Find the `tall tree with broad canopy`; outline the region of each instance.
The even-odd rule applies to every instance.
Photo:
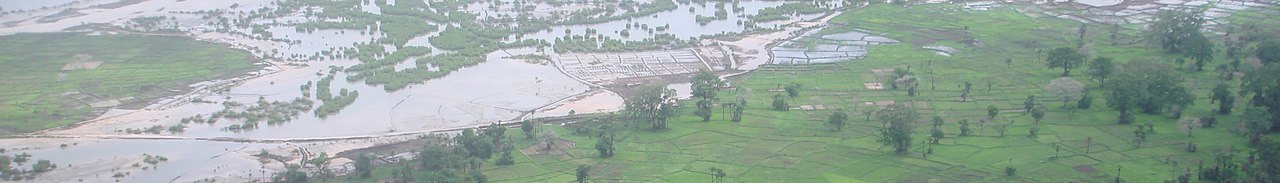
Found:
[[[650,123],[653,130],[662,130],[667,128],[666,121],[675,114],[676,108],[676,96],[675,91],[664,87],[649,87],[644,89],[637,95],[628,100],[625,108],[628,115],[634,119]]]
[[[1108,79],[1115,73],[1116,69],[1116,65],[1112,59],[1107,57],[1097,57],[1090,63],[1088,69],[1085,71],[1090,78],[1098,81],[1100,86],[1105,88],[1107,79]]]
[[[841,131],[842,129],[846,124],[847,118],[848,120],[848,115],[844,112],[838,110],[830,115],[827,121],[827,124],[833,127],[836,132]]]
[[[1067,47],[1059,47],[1061,48],[1056,48],[1050,51],[1046,59],[1048,62],[1047,64],[1049,68],[1062,68],[1063,72],[1062,76],[1065,77],[1069,76],[1072,69],[1079,67],[1085,63],[1087,56],[1083,54],[1076,51],[1075,49]]]
[[[1262,63],[1270,65],[1272,63],[1280,62],[1280,42],[1274,39],[1270,39],[1259,44],[1256,50],[1256,57],[1260,59]]]
[[[1133,119],[1132,109],[1141,109],[1144,113],[1156,114],[1164,109],[1175,108],[1182,108],[1193,103],[1194,98],[1183,84],[1184,79],[1181,74],[1175,71],[1167,64],[1159,63],[1143,60],[1135,60],[1125,65],[1110,85],[1107,98],[1107,105],[1121,113],[1119,123],[1126,124],[1131,123]]]
[[[892,146],[896,154],[902,155],[907,153],[912,143],[911,136],[914,123],[920,119],[919,115],[915,110],[900,103],[896,103],[883,108],[876,112],[877,119],[881,122],[887,124],[886,128],[882,129],[878,141],[883,144]]]
[[[1212,91],[1210,99],[1211,104],[1215,102],[1219,103],[1219,109],[1216,111],[1220,114],[1230,114],[1234,106],[1235,98],[1234,93],[1230,91],[1230,86],[1225,83],[1218,83]]]
[[[1196,36],[1203,37],[1201,30],[1206,21],[1203,16],[1203,11],[1183,8],[1182,9],[1162,10],[1156,13],[1155,19],[1148,27],[1146,34],[1148,39],[1161,46],[1167,53],[1182,53],[1194,48],[1191,48]]]
[[[703,121],[710,121],[713,113],[712,110],[712,106],[717,99],[717,94],[724,83],[720,78],[710,71],[706,70],[702,70],[692,78],[691,85],[692,97],[698,101],[696,103],[697,107],[697,111],[695,111],[695,115],[702,117]]]
[[[1252,95],[1250,105],[1261,107],[1271,114],[1280,114],[1280,64],[1269,64],[1264,67],[1254,71],[1245,76],[1239,96],[1247,96]],[[1280,115],[1271,115],[1270,121],[1276,126],[1280,126]]]

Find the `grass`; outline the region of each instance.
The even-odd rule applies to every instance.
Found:
[[[0,134],[31,132],[70,124],[96,116],[102,109],[91,108],[88,104],[96,100],[77,100],[63,93],[78,92],[104,100],[132,97],[140,101],[147,101],[175,94],[172,90],[185,90],[188,84],[212,79],[227,78],[257,69],[253,64],[254,59],[249,53],[222,45],[198,41],[183,37],[131,35],[107,35],[93,36],[80,33],[49,33],[45,34],[19,34],[0,37],[0,85]],[[71,70],[63,71],[64,64],[79,63],[101,61],[101,65],[93,69]]]
[[[1090,90],[1095,101],[1092,109],[1073,111],[1064,108],[1041,88],[1062,73],[1060,69],[1048,69],[1037,58],[1035,48],[1047,49],[1074,45],[1078,23],[1053,18],[1032,18],[1008,9],[985,11],[961,11],[958,5],[934,4],[906,8],[882,4],[851,10],[831,22],[880,33],[904,43],[872,46],[866,59],[824,65],[769,66],[732,80],[738,90],[721,92],[720,98],[750,97],[744,120],[735,124],[717,112],[710,122],[702,122],[688,108],[668,124],[671,130],[658,132],[641,130],[647,125],[619,122],[630,126],[618,134],[617,157],[598,158],[593,148],[596,139],[580,135],[562,135],[566,139],[578,143],[577,148],[562,156],[517,154],[515,166],[483,166],[490,182],[553,182],[572,181],[576,165],[590,165],[593,182],[711,182],[710,168],[720,168],[726,172],[725,182],[1109,182],[1118,176],[1127,182],[1161,182],[1175,177],[1202,160],[1211,163],[1213,155],[1247,147],[1241,135],[1231,132],[1239,113],[1219,117],[1215,128],[1197,129],[1190,138],[1176,127],[1177,120],[1165,115],[1138,114],[1138,124],[1155,123],[1156,131],[1140,149],[1132,143],[1135,126],[1115,124],[1117,112],[1105,108],[1104,90]],[[863,103],[879,101],[913,101],[925,120],[940,115],[948,121],[941,127],[948,136],[935,146],[921,143],[929,133],[927,122],[918,123],[912,138],[916,140],[908,155],[893,155],[893,149],[875,142],[881,123],[866,120],[861,112],[876,109]],[[823,124],[830,111],[774,111],[769,108],[773,87],[794,82],[805,85],[800,97],[788,98],[792,106],[817,105],[849,112],[852,123],[836,133]],[[1140,58],[1171,59],[1177,57],[1143,45],[1110,45],[1109,34],[1097,32],[1086,34],[1087,48],[1097,55],[1112,57],[1121,63]],[[867,90],[861,83],[878,82],[872,68],[910,68],[920,78],[922,95],[911,97],[903,90]],[[1193,83],[1196,104],[1183,112],[1186,117],[1213,117],[1207,96],[1217,78],[1213,72],[1180,71]],[[1022,101],[1029,95],[1037,95],[1048,110],[1037,137],[1028,137],[1033,118],[1022,111]],[[955,46],[960,51],[951,57],[940,56],[919,47],[938,44]],[[968,119],[976,132],[970,136],[956,137],[959,120]],[[975,83],[970,100],[962,102],[959,97],[960,84],[966,81]],[[1002,110],[995,120],[979,127],[989,104]],[[1087,80],[1082,69],[1074,71],[1072,77],[1095,89],[1099,83]],[[1001,137],[992,126],[996,123],[1009,124],[1009,130]],[[1200,150],[1193,153],[1184,152],[1185,142],[1195,142]],[[547,126],[541,128],[568,134],[572,127]],[[1006,166],[1018,169],[1016,176],[1004,176]],[[516,147],[530,146],[533,142],[516,138]],[[981,41],[983,46],[964,46],[963,41]],[[510,130],[509,135],[521,137],[519,130]],[[1121,37],[1133,39],[1140,35],[1128,34]],[[934,154],[922,156],[931,147]]]

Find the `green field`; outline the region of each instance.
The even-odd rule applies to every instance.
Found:
[[[574,128],[597,121],[565,126],[544,125],[540,127],[578,144],[564,155],[524,155],[516,152],[514,165],[496,167],[491,159],[482,168],[490,182],[573,182],[578,165],[589,165],[592,182],[712,182],[711,168],[724,169],[726,182],[1112,182],[1117,176],[1125,182],[1161,182],[1175,178],[1185,170],[1196,171],[1199,160],[1211,165],[1216,154],[1236,154],[1239,159],[1248,151],[1247,140],[1234,131],[1240,110],[1231,115],[1215,115],[1210,111],[1218,106],[1209,103],[1209,92],[1219,79],[1214,71],[1179,71],[1186,76],[1196,104],[1184,110],[1183,117],[1217,117],[1216,128],[1196,129],[1190,137],[1176,126],[1178,120],[1167,115],[1138,114],[1136,124],[1154,123],[1155,131],[1140,148],[1133,143],[1135,125],[1117,125],[1118,112],[1107,108],[1104,89],[1089,90],[1095,100],[1092,109],[1074,111],[1062,108],[1043,87],[1062,73],[1061,69],[1049,69],[1037,57],[1035,48],[1075,47],[1079,23],[1055,18],[1033,18],[1011,10],[964,11],[958,5],[936,4],[907,7],[878,5],[851,10],[831,21],[839,26],[869,30],[904,42],[871,47],[867,58],[838,64],[786,66],[768,66],[731,80],[738,89],[719,93],[722,100],[750,97],[743,122],[731,122],[718,111],[709,123],[693,115],[693,107],[686,107],[669,124],[670,131],[649,131],[646,124],[614,122],[628,127],[618,132],[617,156],[609,158],[598,157],[593,136],[570,135]],[[947,120],[942,127],[947,136],[935,145],[924,144],[930,126],[919,122],[913,133],[914,145],[907,155],[893,155],[893,148],[876,142],[881,122],[866,120],[862,112],[876,109],[863,103],[881,101],[911,101],[924,119],[940,116]],[[1177,57],[1145,44],[1110,44],[1110,26],[1091,25],[1084,46],[1094,55],[1114,58],[1119,64],[1138,59],[1172,60]],[[774,87],[795,82],[804,84],[801,96],[788,99],[792,106],[819,105],[848,112],[852,123],[841,132],[834,132],[823,122],[833,111],[775,111],[770,108]],[[872,69],[909,67],[920,79],[921,94],[910,98],[904,90],[868,90],[862,83],[879,82]],[[1048,113],[1039,126],[1039,136],[1028,136],[1033,119],[1021,109],[1027,95],[1037,95]],[[961,50],[949,58],[919,47],[944,44]],[[975,124],[986,118],[988,105],[997,106],[1002,113],[980,130]],[[518,149],[533,145],[518,129],[508,131]],[[1100,84],[1087,78],[1083,68],[1073,71],[1072,77],[1092,89]],[[974,123],[975,135],[958,137],[960,119]],[[959,96],[961,82],[973,82],[971,97],[963,103]],[[1138,30],[1118,30],[1120,40],[1140,40]],[[375,177],[388,177],[399,168],[384,167],[375,171]],[[336,182],[365,182],[377,179],[339,177]],[[1004,136],[994,130],[994,123],[1010,125]],[[1183,151],[1189,141],[1200,147],[1196,152]],[[1006,166],[1018,169],[1015,176],[1005,176]],[[1223,55],[1209,66],[1226,63]],[[934,154],[922,156],[931,147]],[[1238,101],[1237,110],[1246,104]],[[1086,153],[1086,141],[1092,145]],[[973,46],[972,39],[982,43]]]
[[[253,65],[255,59],[248,52],[232,49],[224,45],[197,41],[186,37],[168,36],[120,35],[103,35],[93,36],[80,33],[44,33],[40,34],[20,34],[0,37],[0,116],[0,134],[31,132],[70,124],[93,117],[106,108],[92,108],[89,104],[99,101],[133,97],[123,103],[125,107],[139,107],[147,101],[179,93],[187,88],[189,84],[205,80],[234,77],[259,68]]]

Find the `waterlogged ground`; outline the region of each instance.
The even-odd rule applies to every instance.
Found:
[[[271,20],[255,20],[253,24],[272,24],[265,30],[271,38],[255,37],[251,28],[237,28],[230,32],[218,32],[199,16],[188,13],[199,11],[233,11],[246,12],[274,6],[270,1],[243,2],[198,0],[143,0],[139,1],[84,0],[80,1],[0,1],[0,35],[34,32],[59,32],[90,24],[105,24],[129,27],[134,18],[160,16],[174,17],[171,25],[179,33],[205,41],[229,44],[233,48],[248,50],[261,57],[267,57],[266,69],[252,73],[255,78],[236,82],[226,91],[203,91],[169,99],[140,110],[112,109],[99,117],[70,128],[39,132],[37,137],[2,139],[0,143],[10,154],[27,153],[38,159],[52,160],[59,168],[34,180],[38,182],[172,182],[186,182],[210,179],[237,182],[265,179],[283,168],[281,164],[251,156],[264,150],[292,157],[291,151],[303,149],[313,153],[324,152],[332,155],[346,150],[399,141],[433,131],[524,119],[621,110],[623,101],[618,94],[590,86],[564,74],[553,65],[544,61],[507,58],[525,54],[554,55],[531,47],[499,50],[486,55],[483,63],[458,70],[446,76],[394,91],[346,80],[347,73],[337,71],[331,89],[335,93],[342,89],[360,92],[359,98],[349,106],[330,116],[320,118],[308,111],[289,121],[278,125],[263,124],[258,129],[240,132],[225,131],[226,127],[239,123],[234,120],[210,124],[189,124],[183,133],[131,134],[126,130],[180,124],[180,119],[196,115],[206,115],[224,109],[220,102],[289,101],[302,96],[299,86],[320,80],[333,66],[350,67],[360,61],[335,57],[307,57],[381,39],[387,35],[356,29],[325,29],[302,32],[279,22],[309,21],[304,17],[293,15]],[[590,29],[610,38],[632,41],[655,37],[635,27],[628,29],[627,25],[667,26],[663,32],[683,38],[742,32],[749,28],[740,22],[761,9],[783,5],[784,1],[741,1],[741,9],[731,9],[727,19],[710,21],[704,26],[691,17],[715,15],[713,4],[681,4],[674,10],[627,19],[588,24],[554,26],[548,30],[521,37],[549,41],[565,35],[565,29],[578,35]],[[427,39],[445,30],[441,28],[408,40],[405,46],[431,47],[429,54],[412,57],[397,64],[397,69],[412,68],[415,58],[452,52],[436,48]],[[823,14],[795,14],[787,20],[760,22],[755,27],[772,28],[798,21],[816,18]],[[380,4],[365,4],[361,11],[380,14]],[[153,165],[145,161],[150,154],[168,159]],[[334,161],[334,169],[346,168],[348,160],[340,158]],[[395,52],[397,47],[384,44],[387,53]],[[781,27],[786,30],[781,35],[792,34],[795,28]],[[190,98],[216,103],[184,102]],[[624,28],[631,33],[627,36],[620,35]],[[467,11],[485,11],[479,7]],[[781,40],[787,36],[771,36]],[[283,57],[295,61],[283,62]]]

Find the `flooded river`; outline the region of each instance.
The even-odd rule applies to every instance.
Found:
[[[236,122],[221,122],[213,124],[189,124],[185,132],[177,134],[133,135],[121,133],[122,129],[178,124],[181,118],[212,113],[223,109],[222,104],[190,103],[169,107],[138,110],[114,110],[97,119],[73,128],[39,133],[57,138],[24,138],[0,139],[0,145],[15,153],[29,153],[36,159],[52,160],[59,168],[34,180],[38,182],[113,182],[188,182],[207,179],[239,181],[260,180],[284,168],[278,163],[264,163],[252,156],[264,150],[282,154],[301,148],[332,154],[346,150],[392,142],[408,135],[446,129],[484,125],[497,122],[512,122],[533,117],[546,117],[621,110],[624,101],[618,94],[590,86],[566,75],[553,65],[507,57],[526,54],[555,55],[539,52],[530,47],[497,51],[487,55],[486,62],[456,71],[447,76],[392,92],[362,83],[346,82],[346,73],[338,72],[331,87],[334,92],[343,89],[360,92],[360,96],[354,103],[333,115],[321,119],[307,112],[292,121],[276,125],[262,125],[258,129],[242,132],[232,132],[221,130]],[[249,10],[272,6],[268,1],[237,2],[204,0],[147,0],[106,8],[95,6],[120,2],[113,0],[85,0],[78,1],[0,1],[3,11],[24,10],[0,16],[0,36],[28,32],[56,32],[79,25],[91,23],[121,24],[137,17],[171,15],[176,11],[223,10]],[[594,24],[555,26],[552,30],[522,36],[526,38],[550,40],[563,36],[565,28],[579,34],[590,28],[615,39],[640,40],[653,36],[633,27],[629,36],[619,35],[628,25],[638,23],[650,26],[670,25],[669,29],[659,33],[670,33],[682,38],[738,32],[748,29],[738,21],[762,9],[782,5],[783,1],[741,1],[742,10],[732,10],[728,18],[700,25],[691,18],[697,15],[714,16],[713,4],[679,4],[677,9],[635,18]],[[289,101],[302,96],[299,86],[320,80],[331,66],[354,66],[358,61],[346,59],[308,61],[306,66],[286,66],[276,63],[258,77],[240,82],[227,92],[192,95],[204,101],[252,103],[262,99],[268,101]],[[201,40],[226,43],[264,55],[282,57],[314,54],[380,38],[378,34],[363,34],[358,30],[319,30],[307,33],[299,32],[291,27],[273,27],[267,30],[277,38],[297,41],[289,43],[248,38],[235,34],[196,32],[190,34]],[[767,54],[764,44],[787,37],[769,34],[767,39],[730,44],[757,50],[756,54]],[[817,18],[820,14],[793,16],[790,20],[759,23],[760,27],[771,27]],[[441,29],[408,41],[407,46],[431,46],[426,38],[439,33]],[[143,163],[144,154],[163,156],[168,160],[154,165]],[[65,10],[82,13],[45,21],[36,21]],[[374,4],[366,4],[363,11],[376,12],[381,10]],[[285,142],[299,139],[335,139],[331,141]],[[748,71],[761,64],[748,59]],[[238,139],[249,142],[229,142],[224,139]],[[432,55],[446,52],[433,48]],[[200,29],[196,23],[190,30]]]

